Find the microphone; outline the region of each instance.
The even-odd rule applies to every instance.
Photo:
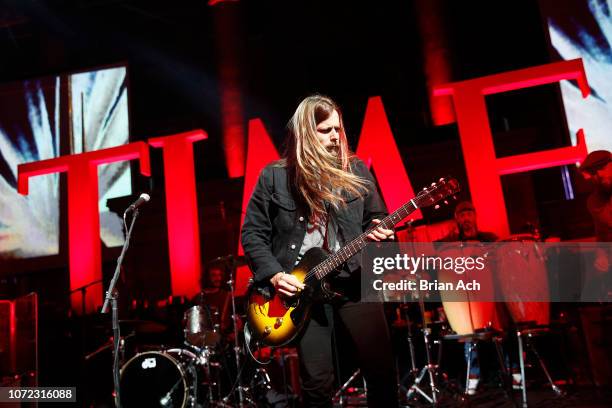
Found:
[[[128,207],[125,212],[129,212],[133,211],[140,206],[150,200],[150,196],[146,193],[142,193],[137,200]]]

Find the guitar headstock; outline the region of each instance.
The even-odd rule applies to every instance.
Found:
[[[415,201],[419,207],[427,207],[435,204],[442,200],[459,192],[460,188],[459,182],[453,177],[440,178],[441,179],[420,191],[415,198]],[[445,205],[449,203],[444,200]],[[440,206],[436,205],[436,210]]]

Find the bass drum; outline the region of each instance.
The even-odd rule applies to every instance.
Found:
[[[506,302],[506,306],[512,318],[515,323],[526,322],[534,322],[539,325],[548,325],[550,321],[550,299],[548,277],[545,259],[537,244],[538,240],[530,234],[511,235],[511,236],[498,242],[503,243],[498,250],[498,281]],[[531,301],[535,299],[542,301]]]
[[[151,351],[137,354],[123,365],[120,375],[121,405],[127,408],[153,407],[174,408],[195,407],[197,399],[197,374],[196,370],[197,356],[193,353],[184,349],[172,349],[164,351]]]

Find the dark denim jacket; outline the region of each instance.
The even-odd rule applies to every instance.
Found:
[[[286,168],[274,163],[264,168],[261,173],[248,205],[242,231],[242,244],[256,282],[264,282],[277,273],[283,271],[290,272],[293,268],[306,233],[307,215],[303,208],[295,201],[289,188]],[[364,163],[358,159],[353,159],[351,166],[354,173],[370,181],[370,187],[365,197],[346,197],[347,206],[339,210],[336,214],[340,235],[347,243],[369,228],[373,218],[383,219],[387,214],[387,209],[379,194],[372,176]],[[360,256],[357,255],[347,261],[348,271],[353,272],[360,267]]]

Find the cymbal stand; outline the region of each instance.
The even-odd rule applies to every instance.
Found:
[[[234,353],[237,371],[237,377],[238,405],[239,408],[243,408],[245,403],[244,389],[241,378],[240,360],[240,354],[241,350],[239,340],[237,322],[238,317],[236,313],[236,309],[234,287],[234,274],[236,270],[236,264],[233,255],[230,259],[229,278],[227,282],[229,287],[232,306],[232,319],[234,335]]]
[[[426,364],[421,370],[408,390],[406,394],[406,399],[411,399],[415,392],[419,394],[426,400],[433,405],[437,405],[439,390],[436,384],[436,378],[438,366],[432,362],[430,340],[431,328],[427,327],[427,322],[425,316],[424,294],[418,289],[421,285],[417,285],[417,292],[419,308],[423,326],[422,331],[424,342],[426,357]],[[419,386],[428,374],[431,395],[428,394]],[[409,330],[409,342],[413,372],[417,373],[414,361],[414,351]],[[414,238],[414,228],[412,225],[412,220],[410,220],[407,227],[410,233]],[[417,280],[421,280],[421,275],[417,273],[414,275]],[[411,241],[413,254],[415,251],[413,238]]]
[[[359,376],[361,372],[358,368],[351,376],[338,390],[333,397],[334,402],[335,401],[337,400],[340,406],[344,406],[344,395],[343,397],[344,392],[348,389],[349,385]],[[365,385],[365,379],[364,381],[364,387]]]
[[[415,392],[421,395],[426,400],[433,405],[437,404],[439,391],[436,384],[437,365],[432,362],[430,341],[431,329],[427,325],[425,318],[425,310],[423,298],[419,292],[419,306],[422,316],[423,328],[422,330],[425,348],[426,358],[426,365],[420,370],[419,374],[415,379],[412,385],[406,393],[406,398],[408,399],[412,398]],[[428,394],[419,386],[428,374],[431,394]],[[416,372],[416,368],[414,368],[414,372]]]
[[[403,316],[406,322],[407,330],[407,335],[406,337],[409,349],[411,368],[410,374],[414,374],[419,371],[416,366],[415,357],[415,353],[413,340],[412,323],[410,319],[409,313],[406,307],[407,303],[404,299],[404,303],[400,307],[400,317]]]

